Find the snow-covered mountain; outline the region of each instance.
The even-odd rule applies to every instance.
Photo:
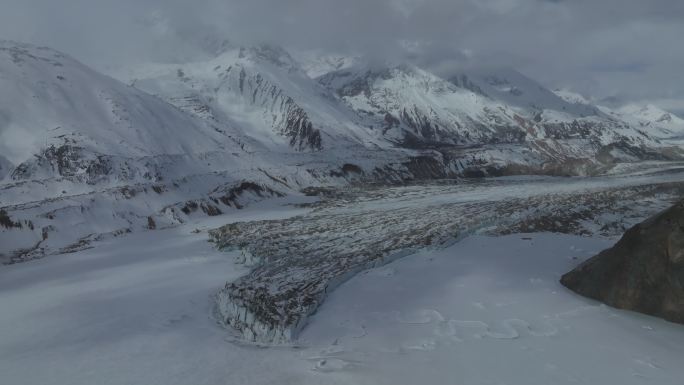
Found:
[[[402,65],[389,67],[375,68],[363,66],[331,72],[318,80],[367,120],[375,128],[382,130],[382,135],[389,140],[406,145],[516,143],[524,141],[528,134],[534,137],[544,137],[535,123],[550,122],[569,122],[587,115],[587,108],[569,105],[554,95],[516,73],[516,78],[512,81],[502,75],[479,76],[461,75],[455,76],[449,81],[414,66]],[[547,106],[559,107],[554,110]]]
[[[542,111],[546,110],[564,112],[570,116],[577,117],[599,116],[600,112],[589,103],[573,103],[566,100],[534,80],[511,68],[486,68],[467,71],[463,74],[455,75],[450,78],[453,83],[465,88],[470,88],[474,91],[511,106],[533,111]]]
[[[449,81],[410,64],[384,67],[357,65],[327,74],[317,79],[333,94],[358,113],[375,135],[401,147],[438,149],[448,157],[463,159],[463,148],[469,148],[468,155],[477,158],[490,172],[522,172],[585,173],[597,166],[595,160],[608,163],[642,158],[654,148],[659,146],[656,139],[625,122],[601,112],[597,107],[585,104],[569,103],[530,79],[513,70],[485,71],[454,75]],[[472,164],[464,164],[459,160],[457,164],[464,170],[472,169]]]
[[[293,53],[296,57],[302,68],[310,78],[315,79],[332,72],[350,68],[362,61],[361,56],[353,56],[333,54],[319,51],[308,51],[294,51]]]
[[[214,70],[213,63],[201,63],[212,67],[188,66],[187,75],[174,66],[150,66],[155,75],[139,82],[157,90],[159,97],[100,74],[66,55],[46,48],[5,41],[0,44],[0,208],[3,212],[0,228],[0,259],[23,259],[84,248],[94,241],[135,231],[174,225],[196,215],[216,215],[259,199],[296,192],[307,186],[340,184],[364,176],[397,181],[418,177],[406,164],[411,160],[411,152],[398,151],[377,152],[362,127],[353,123],[353,113],[325,95],[325,91],[291,63],[283,50],[259,48],[224,51],[216,60],[229,57],[235,66]],[[320,95],[315,99],[297,97],[301,95]],[[372,170],[382,170],[377,177]]]
[[[276,151],[288,151],[288,147],[298,151],[318,151],[346,145],[365,145],[371,139],[367,132],[354,123],[353,113],[326,95],[326,91],[310,78],[295,60],[282,48],[264,45],[253,47],[231,47],[211,60],[178,64],[151,64],[145,68],[137,69],[126,75],[127,80],[137,88],[159,96],[182,109],[206,120],[218,122],[233,122],[235,126],[241,127],[245,134]]]
[[[629,123],[646,131],[650,134],[658,138],[666,141],[675,140],[684,140],[684,120],[671,112],[666,111],[652,104],[643,105],[629,104],[612,110],[605,107],[601,107],[607,113]]]
[[[251,153],[259,149],[261,144],[243,135],[228,121],[207,121],[186,113],[156,97],[96,72],[68,56],[50,49],[3,41],[0,45],[0,175],[4,178],[0,186],[0,205],[5,219],[0,227],[0,255],[32,257],[55,251],[84,247],[95,238],[117,235],[142,228],[150,228],[176,223],[196,210],[211,214],[221,212],[221,208],[244,204],[247,195],[265,195],[277,193],[259,185],[260,180],[271,180],[253,167]],[[288,167],[263,157],[257,166],[264,171],[273,163],[282,168]]]
[[[609,103],[598,102],[596,106],[601,112],[614,119],[623,121],[665,143],[681,144],[681,142],[684,138],[684,119],[651,103],[641,104],[636,103],[620,104],[618,100],[609,99],[603,100]],[[558,89],[553,92],[570,103],[585,105],[591,105],[592,103],[589,99],[577,93],[564,89]]]
[[[230,126],[224,122],[210,124],[187,114],[155,97],[100,74],[65,55],[50,49],[0,41],[0,153],[15,167],[9,178],[15,181],[57,177],[70,177],[89,184],[109,178],[116,180],[134,181],[155,180],[177,174],[173,167],[197,167],[198,155],[216,153],[224,154],[241,151],[239,144],[230,133]],[[139,168],[127,161],[133,159],[146,159],[144,167]]]
[[[556,95],[564,100],[569,103],[574,104],[580,104],[591,105],[592,103],[588,98],[581,94],[564,88],[558,88],[553,91]]]
[[[414,66],[402,65],[398,66],[374,68],[367,66],[359,66],[330,73],[319,78],[319,82],[360,115],[369,127],[376,135],[399,145],[408,147],[424,145],[449,144],[454,145],[490,142],[493,138],[499,138],[502,142],[519,141],[524,134],[519,130],[507,130],[516,125],[512,117],[495,111],[491,111],[486,107],[496,107],[485,97],[468,90],[463,90],[440,78]]]
[[[293,56],[280,47],[266,46],[242,47],[223,42],[208,56],[181,63],[152,63],[114,75],[124,82],[102,75],[66,55],[50,49],[4,41],[0,43],[0,207],[3,219],[0,228],[0,253],[7,258],[30,258],[87,247],[93,241],[139,230],[174,225],[197,215],[215,215],[265,197],[295,193],[305,188],[361,182],[395,183],[413,179],[533,173],[572,175],[601,172],[617,162],[664,158],[659,142],[645,130],[587,104],[566,102],[530,79],[511,70],[461,74],[445,79],[412,65],[366,64],[361,58],[304,53]]]

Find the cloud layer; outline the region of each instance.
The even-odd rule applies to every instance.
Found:
[[[207,52],[208,36],[249,43],[266,41],[302,49],[318,49],[341,52],[358,52],[380,58],[409,58],[442,73],[470,66],[507,66],[514,67],[552,87],[565,87],[596,97],[615,96],[630,100],[667,100],[670,107],[684,111],[684,105],[677,106],[684,97],[683,67],[684,52],[679,41],[684,34],[684,2],[679,0],[297,0],[24,0],[4,0],[0,20],[0,37],[47,45],[63,50],[102,70],[148,60],[180,60]]]

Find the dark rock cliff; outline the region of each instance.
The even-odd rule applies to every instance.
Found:
[[[635,311],[664,318],[672,322],[684,323],[684,200],[650,219],[629,229],[615,246],[590,259],[562,277],[560,283],[581,295],[601,301],[611,306]]]

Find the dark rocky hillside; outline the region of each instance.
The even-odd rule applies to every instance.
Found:
[[[661,317],[673,322],[684,323],[684,200],[669,209],[629,229],[615,246],[590,259],[562,277],[561,283],[581,295],[601,301],[611,306]]]

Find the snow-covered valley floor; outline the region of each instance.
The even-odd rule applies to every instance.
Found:
[[[0,273],[0,383],[10,385],[33,384],[221,384],[282,383],[304,371],[292,372],[303,365],[297,356],[287,351],[263,351],[238,347],[226,341],[227,333],[212,320],[213,293],[228,280],[244,274],[244,268],[234,265],[232,255],[215,250],[207,241],[206,233],[193,233],[197,227],[218,225],[216,217],[201,222],[171,229],[140,233],[101,244],[97,248],[26,263],[1,267]],[[273,201],[270,206],[234,213],[232,220],[280,218],[298,214],[303,210],[275,206]],[[223,217],[221,223],[230,220]]]
[[[234,263],[235,252],[219,252],[208,242],[205,230],[230,222],[288,218],[309,211],[286,204],[292,200],[279,199],[227,215],[203,219],[174,228],[135,234],[102,242],[96,248],[0,268],[0,384],[167,384],[527,384],[680,384],[684,374],[681,359],[684,348],[684,327],[633,313],[611,309],[575,295],[558,284],[560,275],[614,242],[615,238],[585,237],[544,233],[493,237],[473,236],[442,250],[426,250],[356,276],[335,290],[318,310],[300,336],[297,346],[263,348],[238,343],[213,317],[213,295],[227,282],[245,275],[249,270]]]
[[[419,253],[383,267],[369,271],[351,280],[328,298],[301,337],[306,345],[321,347],[311,364],[340,383],[359,384],[610,384],[680,384],[684,374],[681,359],[684,349],[684,327],[639,314],[612,309],[573,294],[558,283],[559,276],[582,260],[611,245],[611,240],[552,234],[531,234],[496,237],[472,237],[444,250]]]

